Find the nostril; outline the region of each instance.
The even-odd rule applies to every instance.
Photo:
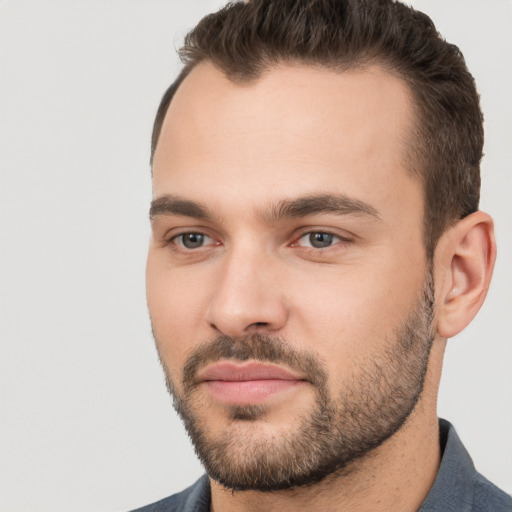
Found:
[[[268,327],[269,325],[269,323],[265,322],[257,322],[250,324],[248,327],[248,329],[255,328],[264,327]]]

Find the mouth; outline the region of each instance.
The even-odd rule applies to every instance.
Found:
[[[198,374],[199,384],[204,385],[214,400],[226,405],[258,405],[274,397],[285,394],[298,386],[305,384],[307,380],[303,374],[298,374],[279,366],[252,361],[242,362],[230,362],[224,361],[208,366]]]

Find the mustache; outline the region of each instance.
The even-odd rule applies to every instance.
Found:
[[[283,338],[262,334],[253,334],[235,339],[225,335],[220,335],[211,341],[203,343],[196,348],[187,359],[183,371],[183,387],[186,392],[190,392],[198,382],[197,377],[198,371],[208,364],[225,359],[237,361],[256,360],[264,363],[283,364],[306,375],[307,380],[315,386],[324,387],[327,380],[327,373],[321,360],[313,352],[292,348]]]

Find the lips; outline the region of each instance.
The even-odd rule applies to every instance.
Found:
[[[198,381],[212,381],[216,380],[225,381],[234,381],[273,380],[304,380],[303,376],[298,374],[294,374],[286,369],[275,365],[252,362],[241,363],[221,362],[206,368],[200,372]]]
[[[253,361],[243,363],[221,362],[207,367],[198,374],[199,383],[204,384],[212,398],[219,402],[230,405],[255,405],[260,404],[278,395],[284,395],[288,391],[306,382],[305,378],[302,374],[297,374],[279,366],[259,363]]]

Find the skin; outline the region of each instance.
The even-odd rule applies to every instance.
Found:
[[[423,198],[420,183],[408,172],[405,154],[407,139],[414,121],[408,87],[378,67],[340,73],[306,66],[274,67],[252,84],[234,84],[208,62],[195,68],[180,87],[168,110],[153,161],[153,198],[162,208],[154,210],[147,270],[147,301],[160,354],[179,393],[185,361],[195,347],[222,334],[235,338],[255,333],[280,336],[298,350],[312,352],[324,363],[330,395],[357,379],[357,370],[382,354],[398,325],[405,321],[422,288],[428,267],[422,238]],[[478,310],[487,292],[495,254],[491,219],[479,211],[451,227],[439,241],[435,258],[436,305],[433,343],[423,393],[411,416],[395,435],[352,466],[354,470],[342,477],[334,475],[313,486],[270,493],[251,491],[232,493],[212,480],[212,509],[226,511],[257,510],[416,510],[427,495],[437,472],[439,457],[436,399],[446,339],[464,328]],[[203,385],[196,391],[199,415],[212,436],[221,436],[228,429],[244,443],[267,441],[297,426],[297,411],[310,411],[315,396],[307,386],[297,385],[265,400],[267,413],[263,421],[233,423],[223,407]],[[279,218],[271,214],[282,201],[327,194],[350,199],[369,211],[323,212]],[[311,247],[307,234],[313,231],[334,234],[333,244],[321,250]],[[206,233],[205,245],[193,250],[185,248],[179,235],[189,232]],[[167,209],[168,198],[178,198],[201,206],[203,211]]]

